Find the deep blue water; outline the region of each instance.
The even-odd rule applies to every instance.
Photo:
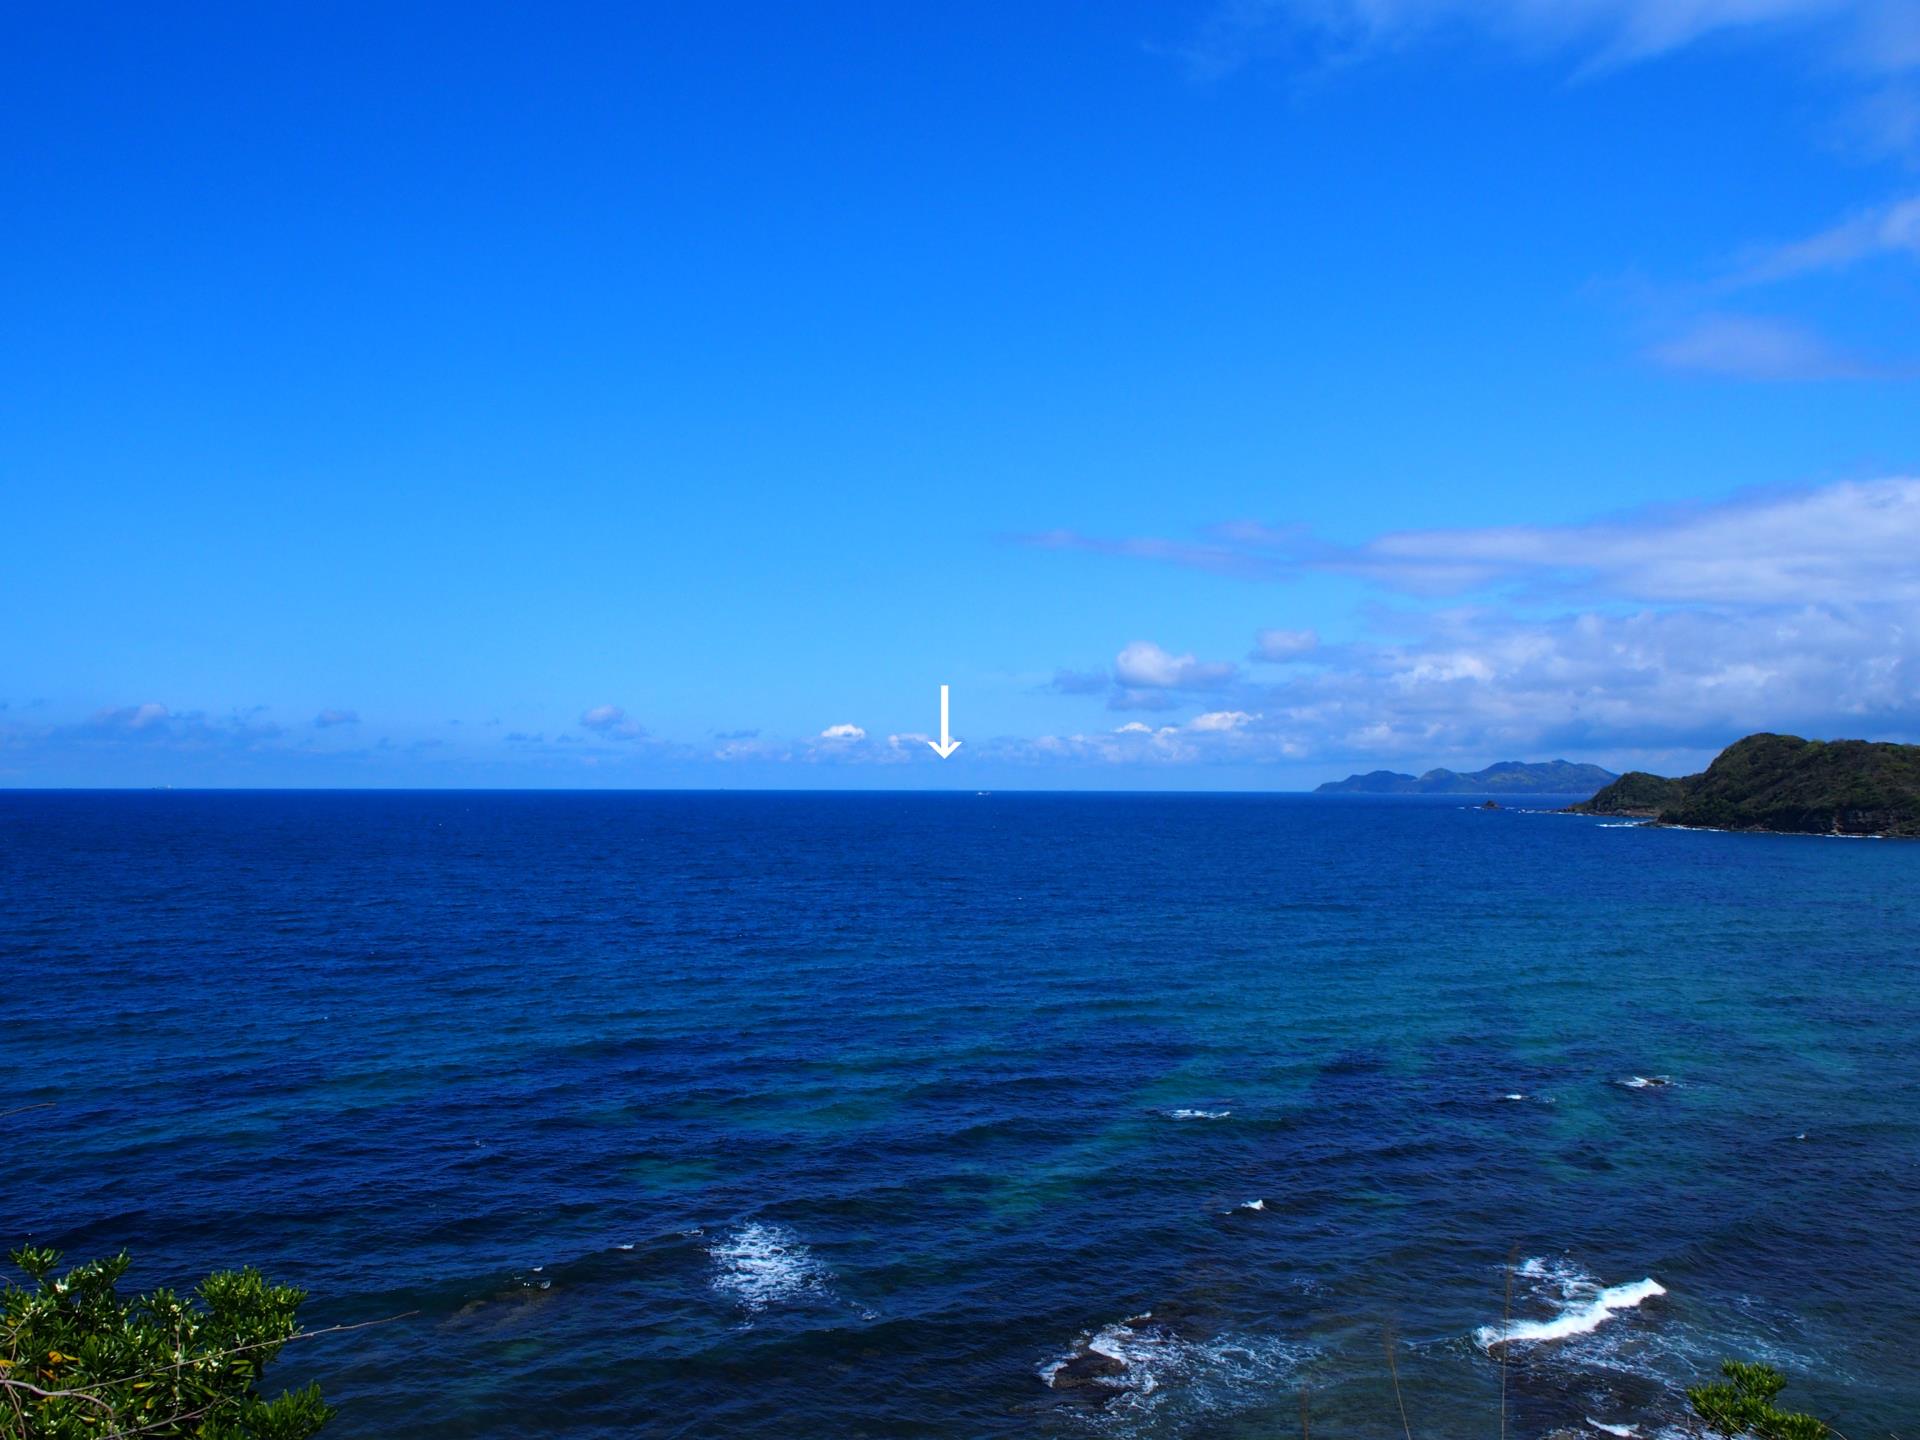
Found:
[[[0,793],[0,1112],[0,1157],[0,1240],[54,1243],[76,1259],[128,1247],[142,1286],[248,1262],[309,1289],[312,1326],[418,1311],[411,1319],[289,1347],[272,1378],[324,1383],[339,1436],[1271,1436],[1297,1433],[1303,1389],[1320,1436],[1399,1434],[1385,1336],[1420,1440],[1495,1434],[1502,1375],[1475,1332],[1499,1324],[1511,1256],[1515,1325],[1569,1332],[1505,1347],[1513,1436],[1602,1421],[1653,1434],[1679,1414],[1677,1390],[1730,1354],[1770,1360],[1854,1440],[1913,1430],[1920,1404],[1920,844],[1656,831],[1457,801],[1246,796]]]

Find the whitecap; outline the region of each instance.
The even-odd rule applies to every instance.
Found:
[[[1600,1431],[1626,1440],[1630,1437],[1635,1437],[1638,1433],[1635,1427],[1631,1425],[1605,1423],[1588,1416],[1585,1419],[1587,1424]]]
[[[1666,1088],[1676,1084],[1671,1077],[1663,1075],[1646,1076],[1635,1074],[1615,1082],[1625,1088],[1633,1089]]]
[[[1217,1120],[1227,1118],[1233,1113],[1229,1110],[1212,1110],[1193,1108],[1178,1108],[1164,1112],[1169,1118],[1180,1121],[1195,1120]]]
[[[733,1297],[744,1310],[757,1313],[773,1305],[827,1292],[832,1274],[789,1228],[753,1221],[730,1232],[707,1250],[716,1268],[712,1283],[716,1289]]]
[[[1481,1327],[1475,1332],[1476,1339],[1483,1349],[1491,1350],[1495,1345],[1530,1343],[1556,1340],[1591,1332],[1619,1311],[1635,1308],[1647,1299],[1667,1294],[1666,1288],[1650,1277],[1634,1282],[1593,1290],[1589,1297],[1571,1294],[1560,1313],[1548,1320],[1514,1322],[1505,1326],[1490,1325]],[[1563,1284],[1563,1292],[1591,1291],[1591,1285],[1576,1282]]]

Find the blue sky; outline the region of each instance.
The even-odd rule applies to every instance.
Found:
[[[1551,757],[1686,770],[1751,729],[1920,740],[1920,12],[1890,0],[1198,0],[1186,4],[876,5],[14,7],[0,39],[0,302],[0,784],[1044,786],[1297,788],[1352,771]],[[952,685],[955,757],[932,757],[939,683]]]

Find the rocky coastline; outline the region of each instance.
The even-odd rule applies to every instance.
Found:
[[[1672,778],[1630,771],[1582,803],[1567,808],[1573,813],[1639,819],[1661,827],[1885,838],[1920,838],[1920,745],[1854,740],[1819,741],[1762,732],[1729,745],[1701,774]]]

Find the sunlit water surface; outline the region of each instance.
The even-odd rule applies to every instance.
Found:
[[[0,793],[0,1111],[0,1240],[54,1243],[77,1258],[130,1248],[143,1286],[248,1262],[311,1290],[310,1325],[412,1317],[291,1347],[273,1378],[322,1381],[344,1437],[1259,1436],[1298,1434],[1303,1393],[1319,1436],[1399,1434],[1387,1348],[1421,1440],[1496,1435],[1504,1378],[1513,1436],[1614,1425],[1652,1436],[1684,1411],[1678,1390],[1733,1354],[1779,1364],[1800,1401],[1864,1440],[1920,1418],[1920,844],[1667,832],[1455,800],[993,795]],[[1514,1343],[1498,1342],[1511,1258]]]

